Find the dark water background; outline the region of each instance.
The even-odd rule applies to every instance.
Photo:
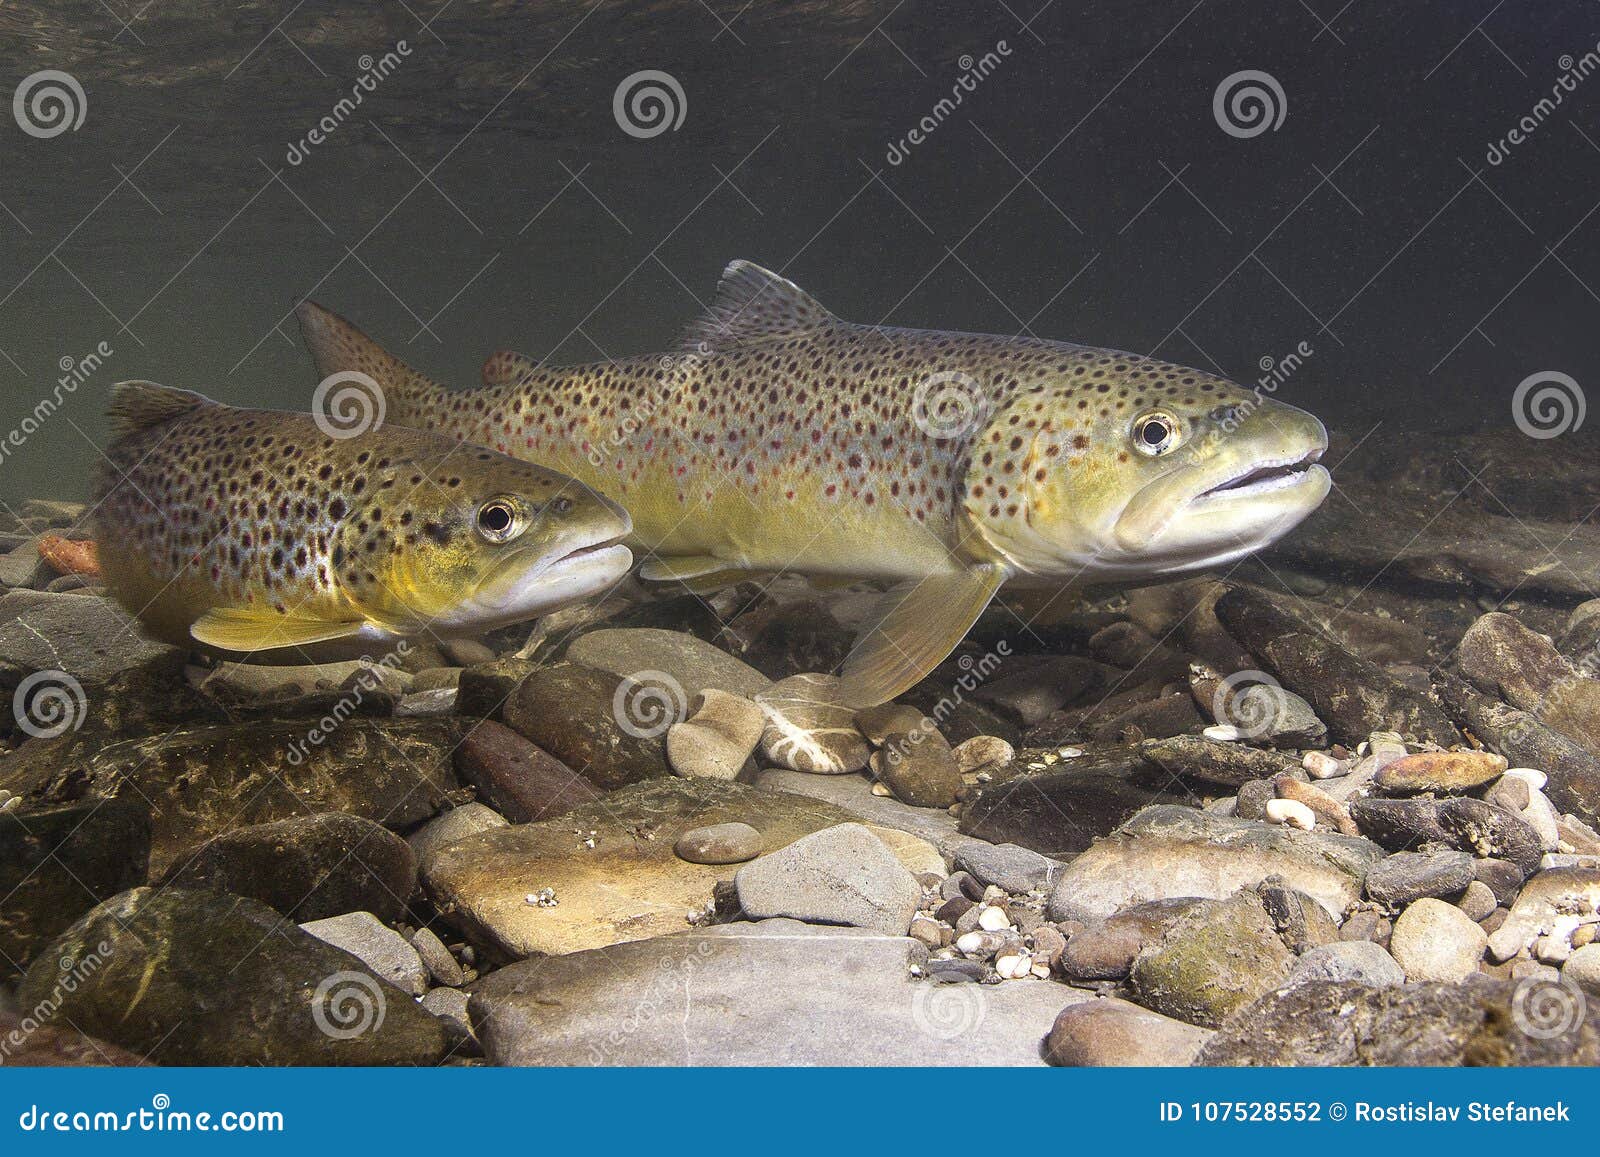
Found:
[[[1158,354],[1249,381],[1304,341],[1314,352],[1278,393],[1358,438],[1377,424],[1414,431],[1419,455],[1437,429],[1508,427],[1515,385],[1541,370],[1600,381],[1600,71],[1582,81],[1497,165],[1485,156],[1600,38],[1600,4],[1541,0],[1270,0],[969,0],[965,3],[693,0],[594,2],[64,0],[0,4],[0,97],[42,68],[69,72],[86,97],[79,129],[37,139],[0,106],[0,435],[22,423],[70,364],[105,343],[111,355],[0,463],[0,498],[80,495],[103,438],[104,387],[140,376],[237,403],[304,408],[316,383],[289,312],[307,294],[348,315],[418,366],[454,385],[472,384],[483,356],[502,345],[566,363],[664,348],[709,295],[724,262],[742,256],[784,272],[849,320],[1045,336]],[[617,86],[640,69],[668,72],[685,94],[682,125],[646,139],[624,132],[612,111]],[[1224,132],[1212,110],[1218,84],[1241,69],[1270,73],[1285,94],[1281,126],[1246,138]],[[327,138],[292,164],[289,153],[399,40],[409,51]],[[998,62],[899,164],[886,156],[987,52]],[[1528,441],[1529,455],[1570,454],[1560,441]]]

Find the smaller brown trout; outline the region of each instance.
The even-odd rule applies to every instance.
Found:
[[[568,476],[434,434],[387,425],[342,438],[309,415],[228,407],[194,393],[143,382],[115,385],[110,408],[114,438],[96,486],[96,535],[100,565],[111,593],[158,639],[236,653],[387,642],[425,632],[443,637],[469,635],[526,619],[605,589],[626,573],[633,559],[621,541],[631,530],[630,518],[618,506]]]
[[[689,327],[678,352],[574,367],[547,367],[510,352],[489,358],[482,388],[448,392],[397,360],[348,322],[309,302],[299,308],[300,324],[321,375],[361,371],[379,382],[397,419],[572,474],[629,508],[644,578],[702,582],[774,571],[895,582],[879,624],[864,635],[844,665],[842,695],[857,706],[884,702],[915,684],[951,652],[1003,585],[1061,587],[1076,582],[1138,582],[1228,563],[1271,543],[1311,513],[1330,491],[1325,430],[1315,416],[1206,372],[1134,354],[1030,338],[860,325],[840,319],[790,281],[746,261],[729,264],[709,311]]]

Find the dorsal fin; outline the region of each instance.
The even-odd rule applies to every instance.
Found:
[[[526,356],[509,350],[500,350],[490,355],[482,365],[481,376],[484,386],[501,386],[517,383],[539,370],[538,364]]]
[[[734,260],[724,269],[712,306],[686,329],[679,347],[687,351],[711,352],[756,343],[799,336],[840,321],[831,312],[789,280],[748,261]]]
[[[315,302],[307,300],[298,305],[295,311],[306,347],[311,354],[318,376],[324,380],[335,374],[355,372],[364,373],[376,381],[390,405],[392,419],[400,419],[428,413],[431,407],[444,392],[442,387],[392,354],[348,320]]]
[[[205,406],[216,405],[211,400],[195,392],[166,387],[150,381],[130,380],[112,385],[107,412],[114,437],[125,437],[156,426]]]

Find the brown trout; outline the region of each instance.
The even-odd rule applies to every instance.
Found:
[[[157,637],[183,646],[192,640],[220,651],[249,653],[311,646],[383,643],[426,631],[443,637],[476,633],[525,619],[604,589],[627,572],[633,559],[621,541],[632,528],[622,509],[568,476],[436,434],[386,425],[342,437],[309,415],[228,407],[189,392],[137,381],[115,385],[110,408],[114,438],[97,483],[96,535],[100,565],[111,593]]]
[[[745,261],[728,265],[711,309],[690,327],[677,353],[564,368],[545,367],[514,353],[493,354],[484,365],[484,387],[450,393],[396,359],[342,318],[308,301],[298,314],[319,374],[360,371],[380,382],[398,419],[573,474],[629,508],[646,579],[700,580],[779,571],[895,581],[890,610],[859,640],[843,668],[845,701],[865,706],[887,701],[926,676],[957,644],[1003,585],[1144,580],[1227,563],[1268,545],[1306,517],[1329,493],[1331,477],[1316,461],[1328,445],[1323,425],[1310,414],[1202,371],[1127,353],[1043,340],[851,324],[839,319],[792,283]]]

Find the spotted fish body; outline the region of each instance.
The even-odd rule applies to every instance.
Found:
[[[574,584],[599,589],[626,571],[631,560],[625,547],[607,548],[630,530],[625,513],[578,482],[548,470],[433,434],[391,425],[352,437],[335,437],[308,415],[229,408],[192,393],[142,383],[116,386],[111,409],[116,436],[97,484],[96,536],[102,569],[111,592],[158,638],[238,652],[389,640],[429,630],[442,635],[471,633],[537,613],[547,596],[569,595]],[[498,529],[486,537],[484,512]]]
[[[1255,549],[1299,521],[1326,493],[1326,473],[1308,463],[1326,444],[1315,418],[1210,374],[1136,355],[1040,340],[855,325],[841,321],[791,283],[742,261],[725,272],[717,301],[672,355],[550,369],[511,353],[490,357],[481,389],[447,392],[394,359],[348,323],[311,304],[301,308],[302,326],[322,374],[359,369],[385,385],[391,414],[574,474],[630,509],[646,577],[692,579],[720,573],[783,571],[909,581],[913,591],[855,655],[855,698],[880,701],[905,688],[946,654],[1002,583],[1141,577],[1207,565]],[[1195,507],[1206,534],[1175,529],[1188,503],[1221,482],[1290,466],[1298,470],[1296,501],[1259,504],[1243,519]],[[1185,452],[1134,437],[1150,428],[1156,414]],[[1137,502],[1165,483],[1163,502]]]

